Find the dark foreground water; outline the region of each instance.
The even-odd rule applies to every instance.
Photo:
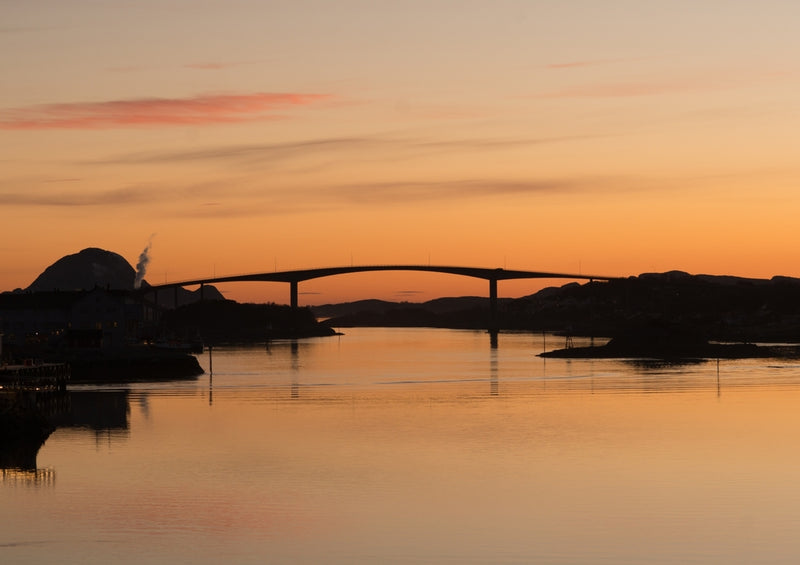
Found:
[[[674,366],[606,360],[544,360],[534,355],[544,348],[562,347],[564,339],[525,334],[501,335],[495,350],[484,332],[417,329],[351,329],[345,336],[213,352],[213,372],[194,381],[74,388],[68,412],[30,464],[0,470],[0,564],[113,564],[466,563],[621,564],[797,563],[800,558],[800,363],[768,360],[710,362]],[[199,358],[208,370],[208,353]]]

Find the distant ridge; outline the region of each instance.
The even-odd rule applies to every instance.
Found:
[[[462,297],[451,297],[437,298],[421,303],[388,301],[376,299],[368,299],[351,302],[313,306],[311,308],[315,315],[320,317],[331,318],[363,313],[383,314],[387,311],[402,308],[423,308],[435,314],[445,314],[472,308],[488,308],[488,297],[464,296]]]
[[[580,284],[572,282],[559,287],[548,287],[534,294],[515,299],[500,299],[498,306],[498,322],[502,330],[549,331],[573,335],[598,336],[614,336],[648,323],[668,323],[690,328],[708,340],[800,343],[800,279],[783,276],[761,279],[724,275],[690,274],[680,270],[662,273],[644,273],[638,276]],[[488,299],[481,296],[439,299],[421,303],[369,301],[311,307],[316,315],[329,318],[328,323],[334,327],[370,326],[440,327],[485,329],[488,318]]]

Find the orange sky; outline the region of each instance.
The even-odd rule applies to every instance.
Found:
[[[293,1],[141,1],[134,3],[35,0],[4,4],[0,30],[0,162],[0,200],[3,216],[0,291],[27,286],[52,261],[90,246],[123,254],[132,265],[153,236],[147,279],[152,282],[267,271],[356,264],[421,263],[626,275],[669,270],[761,277],[800,275],[796,220],[800,207],[798,146],[800,74],[800,5],[777,0],[688,2],[592,1],[410,1],[398,3]],[[364,298],[417,299],[486,292],[482,281],[422,274],[365,274],[301,283],[301,304]],[[226,295],[237,300],[286,302],[286,285],[248,283],[225,286]],[[500,295],[518,297],[543,285],[532,281],[500,284]]]

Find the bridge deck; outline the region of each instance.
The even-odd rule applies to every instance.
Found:
[[[422,265],[364,265],[358,266],[332,267],[276,272],[259,273],[198,279],[160,284],[141,289],[144,292],[156,292],[160,289],[200,285],[202,298],[202,289],[205,284],[252,281],[257,282],[285,282],[290,284],[290,304],[293,308],[298,306],[299,299],[298,284],[303,281],[342,274],[383,271],[410,271],[442,273],[483,279],[489,281],[489,291],[490,309],[488,325],[491,332],[497,332],[497,284],[499,280],[553,278],[577,280],[611,280],[613,277],[568,273],[558,273],[534,271],[481,268],[473,267]]]
[[[150,286],[152,290],[182,286],[187,286],[231,282],[279,282],[296,283],[312,279],[351,273],[385,271],[406,271],[433,272],[478,278],[490,281],[518,279],[550,278],[584,280],[610,280],[615,277],[581,274],[532,271],[453,266],[415,265],[364,265],[358,266],[331,267],[286,271],[280,271],[205,278],[164,283]]]

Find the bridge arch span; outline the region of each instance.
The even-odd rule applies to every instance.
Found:
[[[328,267],[287,271],[278,271],[206,278],[165,283],[151,286],[142,290],[157,292],[161,289],[200,285],[202,296],[202,288],[206,284],[233,282],[284,282],[290,284],[290,306],[299,307],[299,283],[307,280],[352,273],[387,271],[412,271],[442,273],[483,279],[489,281],[490,318],[488,323],[490,331],[497,331],[497,283],[501,280],[524,279],[540,279],[544,278],[582,280],[611,280],[616,277],[568,273],[564,273],[472,267],[435,265],[363,265],[357,266]]]

